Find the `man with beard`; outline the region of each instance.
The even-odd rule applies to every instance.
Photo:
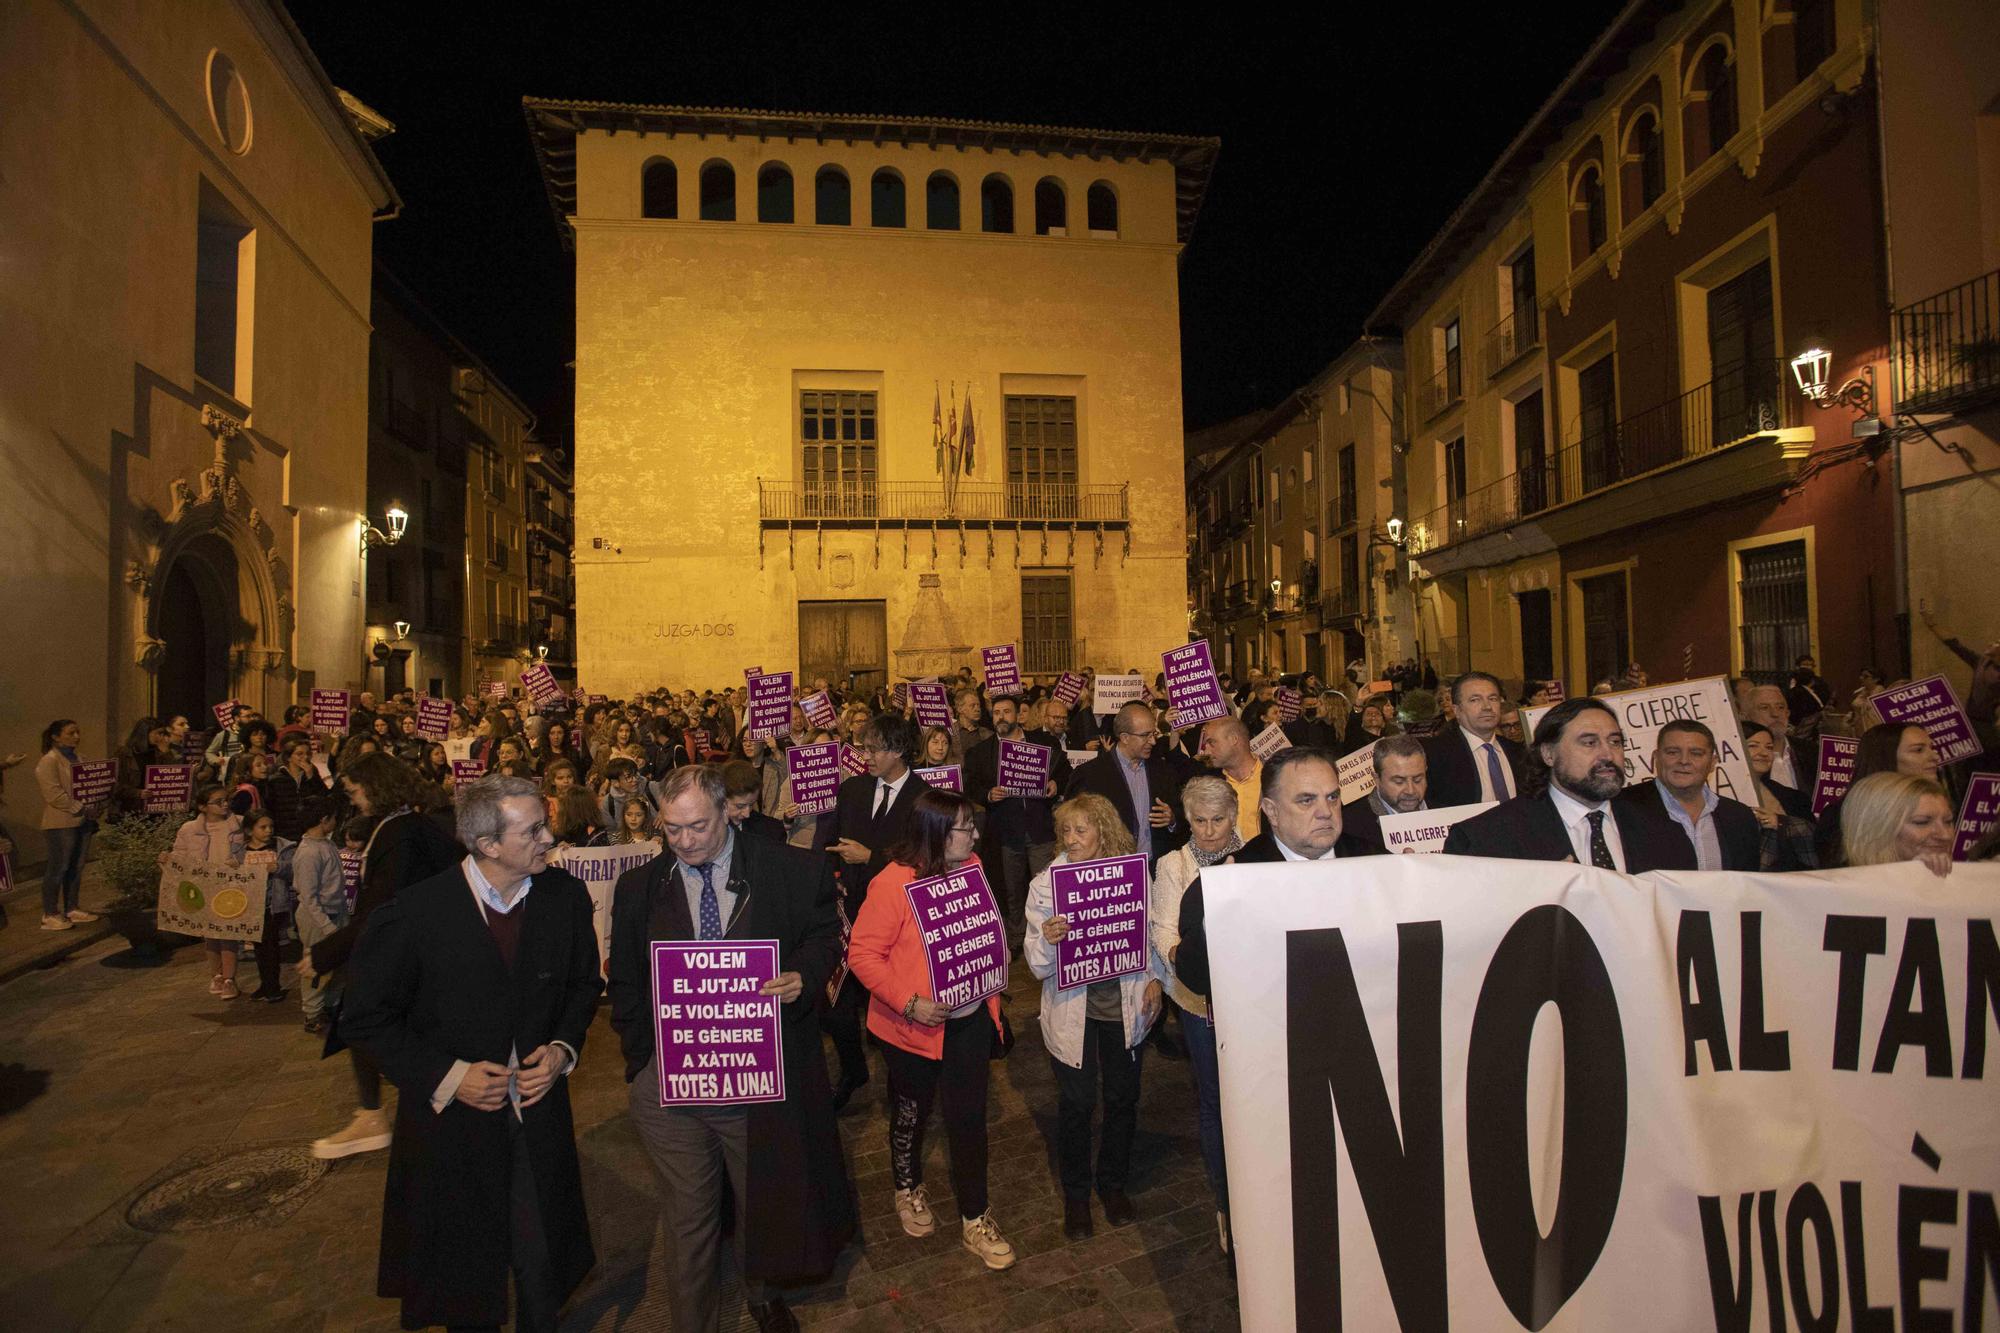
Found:
[[[1444,846],[1445,854],[1569,862],[1632,874],[1658,869],[1697,869],[1695,850],[1684,833],[1664,816],[1638,803],[1614,800],[1624,786],[1624,735],[1615,713],[1599,699],[1586,697],[1564,701],[1542,717],[1530,753],[1535,777],[1546,775],[1546,788],[1509,800],[1452,828]]]
[[[1056,848],[1052,812],[1055,798],[1070,781],[1071,768],[1059,736],[1044,731],[1023,729],[1019,721],[1019,699],[1005,695],[992,699],[991,712],[995,732],[968,747],[964,760],[965,794],[986,813],[984,846],[998,851],[987,872],[1001,895],[1000,906],[1011,938],[1020,936],[1028,884],[1054,859]],[[1040,744],[1052,749],[1050,777],[1041,796],[1020,796],[998,786],[999,743],[1003,740]]]
[[[1424,741],[1412,736],[1391,736],[1377,742],[1370,756],[1376,780],[1375,788],[1364,798],[1344,807],[1345,831],[1342,842],[1354,844],[1365,854],[1387,854],[1379,820],[1383,816],[1428,810],[1428,760]]]

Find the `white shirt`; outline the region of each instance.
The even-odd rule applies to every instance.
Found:
[[[1626,871],[1627,865],[1617,824],[1609,802],[1585,804],[1552,782],[1548,790],[1572,844],[1577,864],[1591,867],[1591,830],[1587,815],[1595,810],[1603,812],[1602,829],[1604,840],[1619,871]]]
[[[912,770],[906,766],[901,776],[892,781],[878,779],[875,790],[871,796],[870,815],[872,819],[878,809],[885,811],[893,806],[899,797],[901,788],[906,784]],[[888,793],[888,800],[884,802],[882,794],[885,789]]]
[[[1336,859],[1336,849],[1330,848],[1319,858],[1309,857],[1294,850],[1274,833],[1272,839],[1280,852],[1283,859],[1290,862],[1306,862],[1316,860]]]
[[[1503,801],[1519,794],[1511,789],[1513,777],[1506,753],[1499,744],[1497,731],[1493,740],[1483,740],[1464,727],[1459,727],[1469,748],[1480,785],[1482,801]],[[1509,789],[1496,791],[1490,774],[1485,747],[1490,745],[1498,762],[1500,771]]]
[[[1783,731],[1776,731],[1774,735],[1774,752],[1773,765],[1768,779],[1798,791],[1802,789],[1791,745]]]

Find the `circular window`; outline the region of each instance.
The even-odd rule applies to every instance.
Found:
[[[230,58],[219,51],[212,51],[209,59],[207,85],[208,104],[213,126],[222,144],[237,156],[247,153],[251,143],[251,113],[247,87]]]

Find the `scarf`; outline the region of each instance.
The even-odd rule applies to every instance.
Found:
[[[1203,851],[1192,843],[1187,844],[1187,848],[1194,860],[1198,869],[1203,869],[1218,863],[1242,848],[1244,844],[1240,834],[1232,828],[1228,842],[1219,850],[1212,852]]]

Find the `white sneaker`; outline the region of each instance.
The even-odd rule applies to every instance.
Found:
[[[54,915],[44,915],[41,919],[40,928],[44,931],[60,931],[72,929],[74,924],[65,917]]]
[[[72,922],[81,923],[93,922],[100,919],[98,914],[80,908],[67,912],[67,919]]]
[[[1012,1246],[999,1232],[989,1211],[977,1218],[966,1220],[962,1224],[962,1238],[965,1248],[981,1259],[990,1270],[1002,1270],[1012,1267],[1016,1261],[1016,1255]]]
[[[223,995],[224,978],[219,974],[211,975],[208,988],[211,995],[219,997]]]
[[[315,1141],[312,1145],[313,1156],[323,1160],[332,1160],[388,1147],[393,1139],[392,1126],[385,1112],[378,1110],[359,1110],[345,1129],[331,1136]]]
[[[925,1186],[919,1185],[911,1189],[900,1189],[895,1192],[895,1205],[899,1219],[906,1234],[912,1237],[927,1237],[933,1234],[935,1229],[935,1219],[928,1203]]]

